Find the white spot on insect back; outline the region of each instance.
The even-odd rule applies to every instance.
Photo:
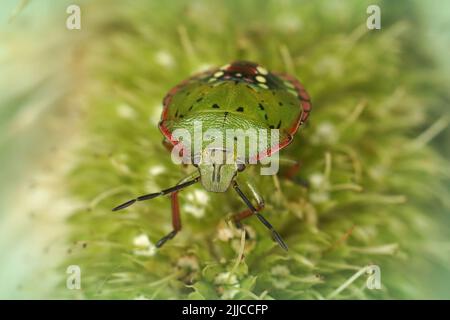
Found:
[[[265,69],[265,68],[261,66],[257,66],[257,68],[256,68],[259,73],[263,75],[267,75],[268,73],[267,69]]]
[[[161,50],[162,51],[158,51],[155,55],[155,62],[161,66],[168,68],[172,68],[174,65],[174,59],[172,55],[169,52]]]
[[[268,89],[268,86],[267,85],[262,83],[258,83],[258,86],[264,89]]]
[[[132,252],[136,255],[143,256],[151,256],[155,255],[156,251],[156,247],[151,243],[147,235],[145,234],[140,234],[133,239],[133,244],[136,249]]]
[[[126,104],[122,104],[118,106],[116,110],[119,117],[126,119],[132,119],[136,117],[136,113],[134,109],[128,105]]]
[[[290,89],[294,89],[295,88],[293,84],[292,83],[288,81],[284,81],[284,85]]]
[[[266,78],[264,76],[258,75],[254,78],[259,82],[261,83],[265,83],[266,82]]]
[[[222,77],[220,76],[224,75],[224,72],[222,71],[218,71],[214,73],[214,77],[217,78]]]

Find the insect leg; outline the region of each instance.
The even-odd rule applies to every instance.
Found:
[[[256,203],[255,210],[258,212],[262,210],[263,210],[265,205],[264,200],[259,194],[254,186],[248,181],[246,181],[247,186],[248,186],[251,191],[253,197],[256,201]],[[255,213],[249,208],[239,213],[235,214],[232,218],[237,227],[240,228],[242,227],[241,221],[253,215]]]
[[[163,146],[170,152],[171,152],[174,146],[173,145],[170,141],[165,138],[164,138],[162,142]]]
[[[171,198],[172,221],[173,230],[165,236],[158,241],[155,246],[158,248],[162,247],[167,241],[174,238],[176,234],[182,229],[181,221],[179,203],[178,194],[179,190],[175,190],[170,194]],[[177,186],[185,184],[187,181],[191,181],[192,178],[197,177],[198,180],[198,172],[194,172],[188,176],[178,182]]]
[[[156,243],[156,247],[159,248],[165,244],[165,242],[175,237],[175,236],[181,229],[181,222],[179,204],[178,195],[178,191],[174,191],[170,196],[171,196],[172,218],[172,222],[173,230],[168,234],[162,238]]]
[[[251,209],[247,209],[243,211],[234,215],[233,215],[232,219],[235,224],[237,228],[242,228],[242,224],[241,221],[253,215],[254,214]],[[256,211],[260,212],[263,208],[264,207],[256,206],[255,207]]]
[[[165,149],[171,153],[174,147],[174,146],[168,139],[164,138],[162,141],[162,144]],[[182,163],[182,165],[185,169],[188,165],[186,163]],[[182,152],[180,152],[179,156],[182,156]]]
[[[301,165],[300,161],[280,157],[279,162],[281,163],[280,164],[288,166],[288,167],[287,171],[283,174],[283,177],[305,187],[309,187],[309,184],[307,180],[299,177],[296,177],[296,174],[300,171]]]
[[[238,185],[236,181],[234,181],[233,186],[236,191],[243,201],[245,202],[251,213],[249,216],[252,215],[256,215],[256,216],[271,232],[273,237],[282,248],[287,251],[288,249],[287,245],[285,243],[279,234],[273,227],[258,211],[247,197],[241,190]],[[258,201],[258,202],[261,201],[257,199],[262,199],[256,191],[254,187],[248,182],[247,183],[248,185],[253,194]]]

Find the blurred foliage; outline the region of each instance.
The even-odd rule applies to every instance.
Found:
[[[449,166],[445,158],[428,142],[448,124],[448,112],[442,108],[449,102],[448,89],[421,33],[425,26],[413,1],[236,1],[135,1],[131,2],[91,1],[82,3],[83,20],[82,35],[75,44],[77,79],[74,95],[82,102],[80,108],[82,145],[73,156],[72,170],[64,179],[68,197],[83,204],[68,219],[67,251],[58,271],[62,276],[70,263],[82,268],[82,291],[70,291],[65,288],[65,277],[52,295],[65,298],[234,299],[413,298],[448,297],[444,283],[449,281]],[[286,71],[301,79],[313,99],[313,110],[306,126],[300,130],[292,144],[281,152],[282,156],[301,161],[302,167],[297,178],[309,179],[309,188],[281,178],[260,176],[254,167],[242,173],[255,181],[267,203],[264,213],[284,238],[290,249],[286,254],[272,240],[266,229],[254,217],[245,221],[247,233],[242,261],[238,260],[242,234],[227,221],[231,215],[244,209],[244,205],[231,190],[224,194],[208,194],[198,184],[180,193],[183,230],[160,250],[155,250],[154,243],[171,230],[170,201],[165,197],[138,204],[124,211],[111,213],[111,208],[132,197],[172,186],[191,169],[174,165],[162,144],[162,136],[157,127],[164,95],[172,87],[193,73],[211,66],[219,66],[237,59],[252,60],[277,71]],[[382,30],[370,31],[366,28],[366,7],[375,2],[382,7]],[[367,290],[365,266],[376,263],[381,269],[382,290]]]

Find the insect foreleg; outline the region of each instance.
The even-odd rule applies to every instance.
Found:
[[[176,234],[182,229],[180,213],[178,194],[179,190],[173,191],[170,196],[171,196],[172,223],[173,229],[172,231],[158,241],[155,246],[159,248],[165,244],[169,240],[175,237]],[[196,177],[198,177],[198,172],[194,172],[185,178],[179,181],[178,185],[181,185],[187,181],[190,181]]]
[[[171,194],[172,220],[172,222],[173,230],[158,241],[155,246],[158,248],[162,247],[165,243],[167,241],[175,237],[175,236],[181,229],[181,222],[179,206],[178,193],[178,191],[176,191]]]

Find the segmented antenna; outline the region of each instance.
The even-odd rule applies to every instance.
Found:
[[[184,188],[196,183],[199,181],[200,177],[195,178],[195,179],[188,181],[158,192],[140,196],[134,199],[132,199],[112,209],[112,211],[116,211],[124,209],[130,206],[136,202],[139,201],[143,201],[148,200],[177,191]]]

